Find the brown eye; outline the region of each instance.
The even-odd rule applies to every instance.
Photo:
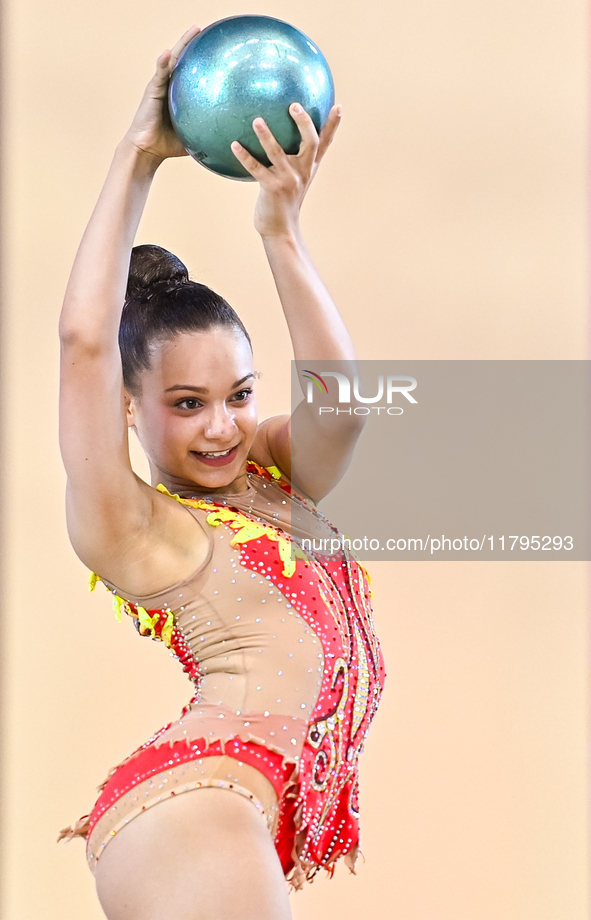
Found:
[[[252,393],[252,388],[246,388],[234,394],[233,399],[240,402],[246,401]]]

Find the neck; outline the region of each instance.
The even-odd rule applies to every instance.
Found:
[[[154,487],[161,483],[172,493],[199,495],[238,495],[248,490],[249,484],[246,469],[242,470],[236,478],[229,483],[216,486],[211,486],[174,476],[155,467],[151,471],[151,483]]]

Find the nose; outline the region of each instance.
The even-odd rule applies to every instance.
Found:
[[[225,443],[230,441],[235,436],[236,426],[233,413],[225,403],[220,404],[212,404],[207,411],[205,418],[204,434],[209,440]]]

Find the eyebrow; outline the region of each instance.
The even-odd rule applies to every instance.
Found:
[[[210,393],[209,392],[208,388],[202,387],[198,387],[191,385],[173,385],[165,390],[166,393],[181,390],[204,394]],[[254,377],[254,373],[249,373],[234,383],[230,389],[233,390],[249,379]]]

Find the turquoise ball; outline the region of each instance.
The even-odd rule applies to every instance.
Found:
[[[169,110],[173,128],[190,155],[205,167],[221,175],[238,180],[253,181],[253,177],[243,168],[230,149],[231,143],[237,140],[258,160],[268,167],[270,163],[252,128],[255,117],[263,117],[282,148],[290,155],[298,152],[301,135],[288,110],[292,103],[299,102],[311,117],[319,133],[334,103],[334,83],[327,61],[313,41],[300,31],[286,22],[266,16],[242,15],[221,20],[207,27],[194,38],[182,53],[172,74],[169,89]]]

